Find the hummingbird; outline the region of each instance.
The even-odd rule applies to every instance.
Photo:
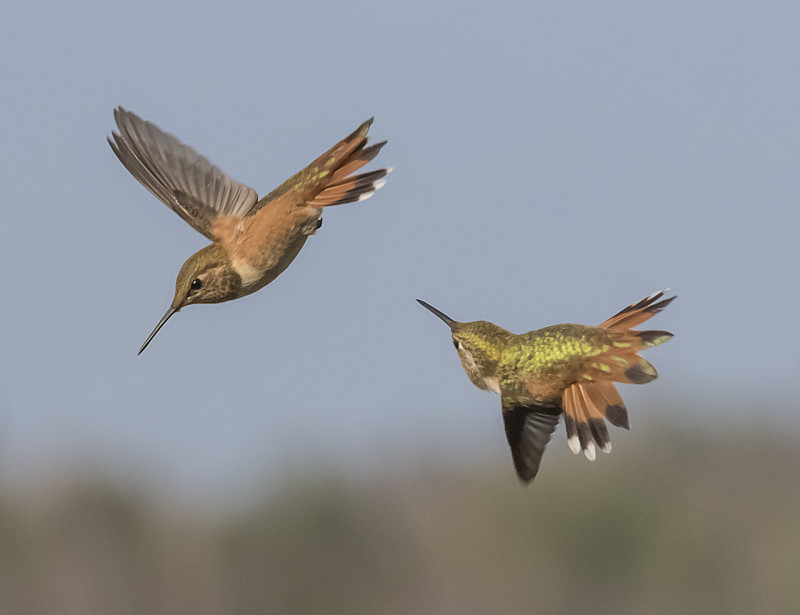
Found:
[[[249,295],[270,283],[290,265],[305,243],[322,225],[322,212],[325,207],[365,200],[384,185],[391,167],[353,175],[356,171],[375,158],[387,141],[367,146],[369,130],[374,118],[370,118],[348,136],[261,199],[253,189],[234,180],[177,138],[119,106],[114,112],[117,129],[108,140],[113,151],[128,171],[148,190],[212,243],[189,257],[178,272],[172,304],[138,351],[140,355],[170,317],[187,305],[199,303],[219,303]]]
[[[614,382],[644,384],[657,379],[656,368],[638,355],[639,351],[662,344],[674,336],[670,332],[658,330],[637,331],[633,329],[662,310],[677,297],[664,298],[665,291],[659,291],[625,308],[596,327],[577,324],[560,324],[516,335],[488,321],[458,322],[422,300],[416,300],[450,326],[453,343],[469,379],[478,388],[500,394],[505,431],[518,477],[526,485],[537,475],[545,448],[563,414],[569,449],[577,455],[582,451],[587,459],[595,460],[597,448],[606,453],[611,451],[611,442],[605,422],[629,430],[628,413]]]

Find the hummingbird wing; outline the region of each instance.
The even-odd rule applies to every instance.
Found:
[[[354,176],[350,175],[375,158],[387,141],[385,141],[366,147],[368,140],[367,134],[374,119],[370,118],[349,135],[326,152],[264,197],[249,211],[248,216],[256,215],[262,208],[280,203],[289,207],[308,205],[312,207],[324,207],[364,200],[372,196],[374,192],[385,184],[384,178],[392,169],[382,169]]]
[[[553,405],[513,405],[503,401],[503,417],[507,439],[511,449],[514,466],[521,481],[528,483],[534,479],[538,472],[545,448],[557,426],[562,412],[560,407]]]
[[[114,114],[119,133],[112,132],[112,138],[108,139],[111,148],[125,167],[139,182],[196,230],[211,240],[217,239],[212,231],[212,224],[218,218],[228,216],[242,218],[253,208],[258,198],[255,190],[232,179],[193,149],[151,123],[143,120],[133,113],[118,106]]]

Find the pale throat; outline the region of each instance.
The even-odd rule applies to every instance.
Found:
[[[464,368],[471,381],[479,388],[500,394],[499,382],[497,376],[485,376],[481,371],[471,354],[462,346],[458,348],[458,353]]]

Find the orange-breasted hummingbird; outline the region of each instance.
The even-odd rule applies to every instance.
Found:
[[[367,199],[384,184],[389,168],[352,175],[375,157],[387,141],[367,146],[369,129],[373,120],[368,120],[348,136],[260,200],[253,189],[235,181],[186,144],[119,106],[114,112],[118,130],[108,140],[116,156],[136,179],[191,226],[213,242],[191,256],[182,266],[177,277],[174,298],[170,307],[141,347],[140,354],[171,316],[187,305],[198,303],[218,303],[243,297],[266,286],[288,267],[309,237],[321,226],[323,208]]]

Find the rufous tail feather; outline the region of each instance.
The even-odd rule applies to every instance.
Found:
[[[644,322],[665,308],[675,297],[663,299],[663,290],[623,309],[599,326],[610,332],[611,344],[601,353],[590,359],[579,381],[569,386],[562,395],[562,399],[569,447],[576,455],[582,451],[589,460],[595,459],[597,448],[605,452],[611,451],[611,442],[605,422],[629,430],[628,412],[613,382],[643,384],[657,379],[657,372],[649,362],[638,355],[638,351],[664,343],[673,336],[670,332],[657,330],[636,331],[631,328]]]
[[[595,460],[597,448],[606,453],[611,452],[611,440],[605,421],[622,428],[629,429],[627,410],[613,383],[609,382],[599,382],[588,385],[580,383],[573,384],[565,390],[562,397],[569,448],[576,454],[583,452],[587,459]]]
[[[367,133],[372,122],[371,118],[350,135],[314,162],[312,166],[323,169],[322,174],[329,170],[332,174],[327,185],[310,201],[308,205],[324,207],[365,200],[386,183],[385,177],[392,168],[373,171],[354,176],[352,174],[375,158],[386,143],[385,141],[367,147]]]
[[[365,200],[369,198],[386,183],[385,177],[392,169],[382,169],[347,178],[336,183],[329,185],[318,194],[314,199],[310,201],[309,205],[325,207]]]
[[[661,311],[674,300],[676,296],[670,297],[666,299],[660,300],[664,295],[666,291],[658,291],[636,303],[626,307],[599,325],[599,327],[609,330],[628,330],[647,320]]]

